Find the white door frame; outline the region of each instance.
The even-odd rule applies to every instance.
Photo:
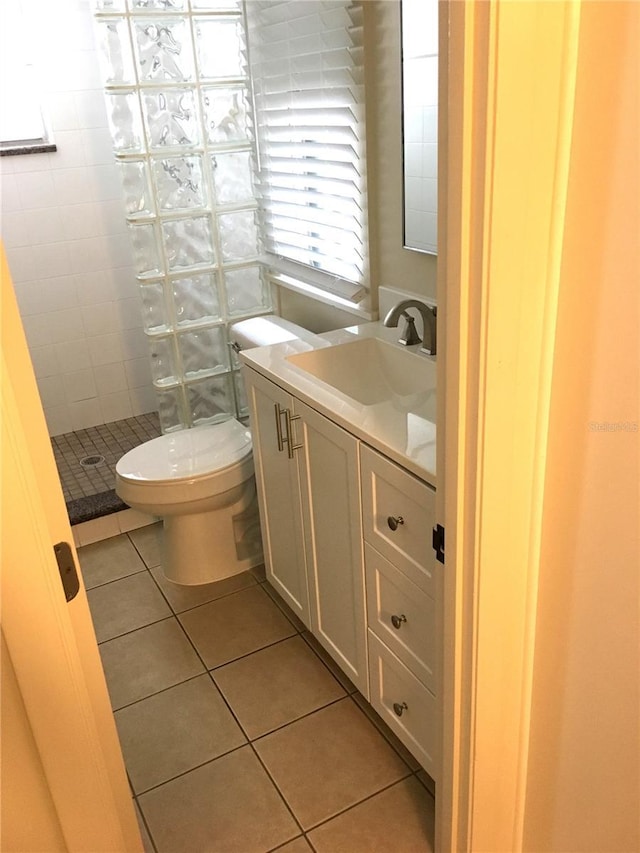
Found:
[[[438,386],[445,387],[443,461],[445,480],[442,516],[445,523],[444,615],[443,752],[446,757],[437,799],[438,850],[513,851],[522,848],[542,506],[553,352],[571,138],[581,0],[558,3],[454,0],[440,6],[449,21],[446,70],[447,119],[441,147],[446,186],[442,188],[440,221],[443,247],[439,285],[439,319],[445,329]]]

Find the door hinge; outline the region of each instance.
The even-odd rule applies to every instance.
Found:
[[[432,546],[436,554],[436,559],[444,564],[445,560],[445,530],[443,526],[438,524],[433,528],[432,539]]]
[[[53,546],[65,595],[66,601],[69,602],[77,595],[80,585],[72,550],[69,544],[65,542],[61,542]]]

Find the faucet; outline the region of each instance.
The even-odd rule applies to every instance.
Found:
[[[421,352],[431,355],[436,355],[437,339],[437,327],[436,322],[437,308],[429,306],[418,300],[409,299],[400,302],[388,312],[383,322],[385,327],[397,327],[401,315],[406,321],[406,326],[398,342],[408,346],[422,342]],[[423,321],[423,339],[420,338],[415,328],[414,318],[407,312],[406,308],[416,308],[421,314]],[[429,341],[427,345],[427,334]]]

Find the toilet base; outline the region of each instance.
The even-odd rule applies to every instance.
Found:
[[[200,585],[214,582],[238,574],[262,563],[263,559],[255,481],[253,477],[244,492],[243,498],[229,507],[207,512],[165,516],[163,522],[162,570],[167,580],[182,585]]]

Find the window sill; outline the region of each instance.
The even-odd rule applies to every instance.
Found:
[[[38,142],[40,143],[18,144],[4,144],[4,147],[0,147],[0,156],[12,156],[57,152],[57,146],[52,143]]]
[[[371,310],[368,297],[358,304],[354,303],[343,297],[302,281],[284,275],[270,274],[269,279],[273,285],[287,289],[354,315],[367,322],[377,320],[377,314]]]

